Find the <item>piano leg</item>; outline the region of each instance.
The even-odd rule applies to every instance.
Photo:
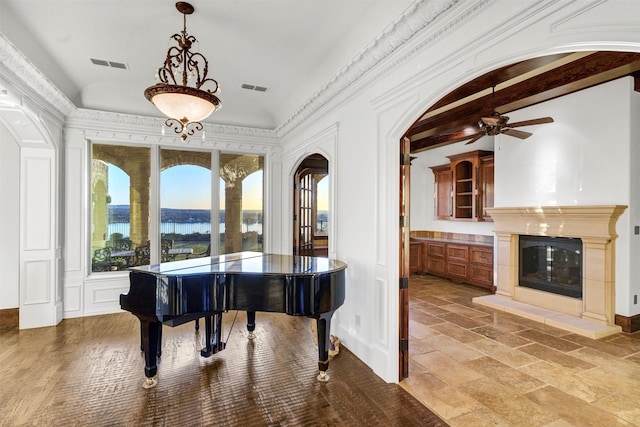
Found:
[[[217,313],[210,316],[205,316],[205,341],[206,339],[205,347],[201,351],[201,357],[208,357],[222,350],[226,347],[226,343],[222,342],[222,313]]]
[[[254,311],[247,311],[247,323],[248,339],[252,341],[255,337],[255,330],[256,322],[255,324],[256,312]]]
[[[151,321],[140,318],[142,345],[144,353],[145,363],[145,373],[146,379],[142,386],[145,388],[151,388],[157,385],[157,359],[161,343],[161,332],[162,324],[157,321]]]
[[[327,372],[329,364],[329,355],[328,353],[331,342],[330,341],[330,333],[331,319],[333,312],[321,314],[317,320],[317,331],[319,363],[318,361],[319,373],[317,379],[322,382],[327,382],[330,378]]]

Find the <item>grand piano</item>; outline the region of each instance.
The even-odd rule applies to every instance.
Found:
[[[141,342],[145,363],[145,379],[143,387],[150,388],[157,384],[157,359],[161,356],[162,325],[175,326],[205,318],[205,344],[200,356],[208,357],[224,349],[226,343],[222,341],[222,314],[229,310],[247,311],[247,327],[250,339],[254,336],[256,312],[278,312],[296,316],[306,316],[317,320],[318,355],[319,381],[328,381],[328,374],[331,318],[334,312],[343,304],[345,297],[345,270],[347,265],[342,261],[325,258],[244,252],[130,268],[130,293],[120,295],[121,308],[134,314],[140,321]]]

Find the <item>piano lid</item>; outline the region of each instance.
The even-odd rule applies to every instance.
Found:
[[[216,273],[221,274],[303,275],[313,275],[330,273],[342,270],[347,267],[346,263],[334,259],[315,257],[272,254],[267,254],[256,252],[241,252],[235,253],[150,265],[130,268],[130,270],[149,273],[154,275],[167,276],[180,276],[210,274]]]

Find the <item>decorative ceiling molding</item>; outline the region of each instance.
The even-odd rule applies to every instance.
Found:
[[[367,46],[284,122],[274,130],[222,125],[204,124],[205,131],[223,135],[234,135],[255,138],[276,139],[284,136],[308,119],[311,115],[343,93],[382,61],[390,57],[393,53],[430,24],[443,13],[458,3],[465,4],[459,0],[417,0],[397,19],[392,23],[371,43]],[[139,126],[159,129],[164,120],[159,118],[146,117],[117,113],[79,109],[0,32],[0,62],[26,84],[29,88],[51,104],[67,117],[68,123],[75,124],[88,120],[92,122],[103,120],[107,123],[134,127]],[[376,80],[409,58],[412,54],[452,31],[468,18],[492,0],[483,0],[472,3],[459,17],[381,70],[372,80]]]
[[[288,119],[276,129],[277,134],[282,137],[289,133],[322,107],[328,103],[372,69],[379,63],[388,57],[409,40],[435,20],[440,15],[460,1],[461,0],[418,0],[413,4],[397,19],[392,23],[371,43],[367,46],[348,64],[344,67],[328,82],[317,92],[313,95]],[[484,0],[473,4],[464,16],[454,21],[446,28],[434,35],[411,51],[411,54],[451,31],[491,0]],[[381,74],[386,74],[393,68],[407,59],[409,55],[405,54],[391,66],[384,69]]]
[[[77,107],[25,56],[0,32],[0,64],[2,64],[12,73],[27,86],[28,90],[50,104],[65,116],[71,114]]]
[[[77,109],[67,118],[66,127],[85,131],[85,136],[90,139],[104,139],[137,142],[176,143],[183,146],[199,146],[204,145],[209,146],[213,143],[216,147],[223,143],[224,148],[235,147],[240,143],[244,146],[268,148],[269,150],[276,146],[280,147],[280,141],[273,130],[223,125],[204,124],[205,142],[200,138],[190,138],[187,145],[180,139],[180,135],[171,131],[167,131],[162,135],[165,119],[152,117],[85,109]]]

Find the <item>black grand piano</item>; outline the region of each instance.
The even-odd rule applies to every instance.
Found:
[[[142,387],[149,388],[157,385],[157,359],[161,354],[162,325],[175,326],[203,318],[205,322],[205,346],[201,351],[202,357],[208,357],[224,349],[226,344],[222,340],[222,314],[229,310],[247,311],[247,326],[249,338],[253,338],[256,311],[277,312],[298,316],[306,316],[317,320],[319,381],[327,381],[328,353],[330,342],[330,326],[333,313],[343,304],[345,297],[345,270],[347,266],[343,261],[324,258],[270,254],[251,252],[236,253],[130,268],[130,293],[120,295],[121,308],[132,313],[140,320],[141,336],[141,348],[144,352],[146,379]]]

